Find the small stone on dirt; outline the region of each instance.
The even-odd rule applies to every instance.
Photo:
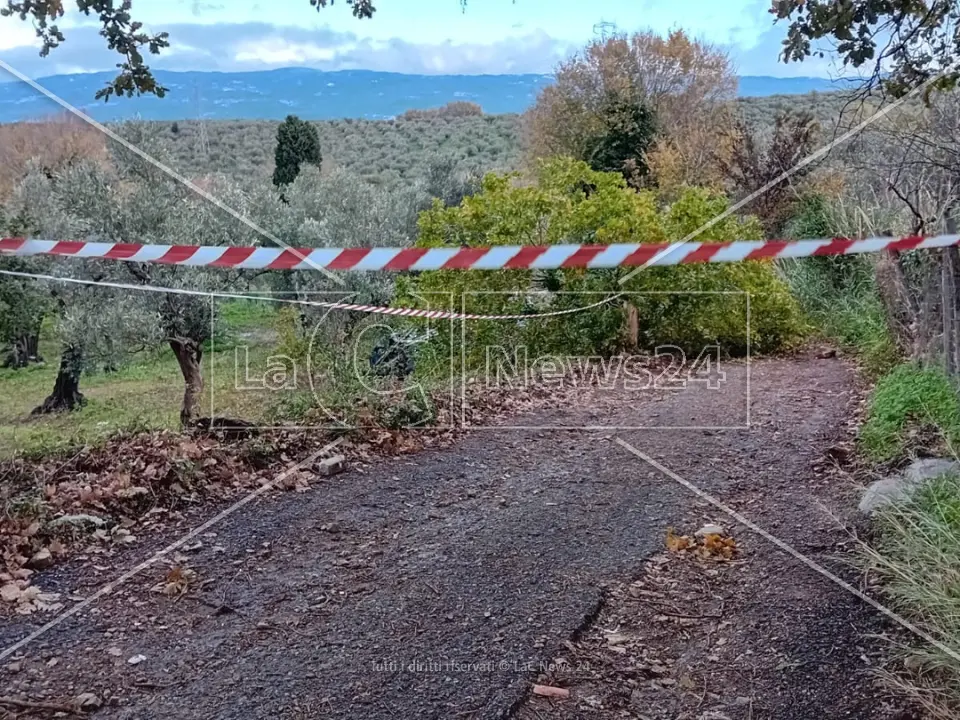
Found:
[[[45,569],[49,567],[53,564],[53,558],[51,553],[48,549],[44,548],[34,554],[30,559],[26,565],[32,569]]]
[[[712,534],[721,535],[725,535],[726,533],[723,527],[716,524],[709,523],[705,525],[695,532],[696,537],[704,537]]]
[[[322,477],[328,477],[343,472],[345,468],[345,457],[342,455],[337,455],[332,457],[321,460],[315,465],[315,469],[318,475]]]
[[[18,662],[13,662],[6,665],[5,669],[8,673],[15,674],[19,673],[21,670],[21,664]]]
[[[92,693],[84,693],[79,695],[75,698],[75,702],[81,711],[96,711],[102,704],[102,702],[98,696]]]
[[[127,662],[131,665],[137,665],[141,663],[147,659],[144,655],[138,654],[129,658]]]
[[[99,527],[106,525],[106,521],[100,517],[84,514],[78,515],[66,515],[55,519],[49,523],[49,527],[53,528],[65,525],[81,526],[87,524]]]

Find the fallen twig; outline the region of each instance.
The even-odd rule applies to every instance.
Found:
[[[10,697],[0,696],[0,704],[15,707],[26,710],[45,710],[53,712],[59,712],[77,715],[82,714],[76,706],[54,703],[20,700]]]

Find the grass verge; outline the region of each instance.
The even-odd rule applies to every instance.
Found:
[[[204,392],[199,414],[238,419],[268,427],[361,425],[394,429],[435,424],[439,410],[431,398],[434,391],[451,396],[451,369],[449,353],[419,357],[416,376],[405,380],[373,374],[365,364],[378,337],[377,332],[362,332],[365,327],[376,330],[384,323],[367,319],[358,325],[357,338],[322,340],[310,349],[311,334],[289,319],[297,315],[277,310],[276,306],[253,300],[224,302],[213,338],[206,344],[203,359]],[[179,429],[179,409],[185,385],[173,353],[167,348],[142,351],[127,358],[125,364],[113,372],[85,371],[79,385],[88,403],[76,412],[33,417],[31,413],[53,389],[57,371],[59,349],[50,329],[46,329],[41,339],[41,353],[48,362],[23,369],[0,371],[0,460],[13,457],[35,458],[63,454],[82,446],[99,446],[118,434]]]
[[[872,547],[864,546],[868,564],[885,582],[885,590],[895,608],[960,655],[960,476],[946,475],[929,481],[907,502],[887,507],[877,515],[879,539]],[[904,663],[910,675],[888,678],[923,706],[932,718],[960,718],[960,662],[955,655],[924,642],[904,651]]]
[[[860,443],[868,458],[875,462],[887,461],[904,454],[910,446],[921,445],[927,450],[946,452],[960,440],[960,405],[955,388],[942,371],[936,368],[922,368],[909,362],[898,366],[878,381],[869,402],[866,421],[860,431]]]
[[[864,258],[856,256],[806,258],[783,262],[781,268],[794,295],[812,323],[821,334],[857,356],[864,372],[870,379],[876,379],[893,368],[899,361],[899,353],[887,325],[884,309],[877,293],[872,269]]]

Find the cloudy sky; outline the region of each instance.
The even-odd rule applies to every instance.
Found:
[[[783,64],[776,60],[785,29],[768,15],[769,0],[470,0],[465,13],[457,0],[379,0],[373,20],[353,19],[344,0],[318,12],[305,0],[133,0],[133,15],[152,32],[169,31],[171,47],[149,61],[151,66],[175,70],[259,70],[290,66],[305,66],[328,70],[359,68],[412,73],[548,73],[556,63],[595,36],[597,23],[613,23],[623,32],[649,28],[663,32],[680,27],[703,39],[726,47],[743,75],[834,76],[837,70],[823,61]],[[68,40],[42,60],[32,25],[15,18],[0,19],[0,58],[31,77],[112,69],[118,59],[106,49],[95,23],[73,11],[59,23]]]

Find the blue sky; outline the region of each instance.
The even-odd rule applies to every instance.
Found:
[[[783,65],[776,58],[786,27],[773,24],[768,0],[471,0],[465,13],[457,0],[379,0],[373,20],[354,19],[344,0],[318,12],[305,0],[133,0],[133,15],[153,31],[169,31],[172,47],[148,62],[154,67],[178,70],[257,70],[288,66],[307,66],[330,70],[359,68],[422,73],[496,73],[549,72],[557,62],[593,37],[598,22],[614,23],[620,31],[652,29],[663,33],[677,27],[727,49],[742,75],[835,76],[834,68],[822,61]],[[32,77],[62,73],[113,69],[117,59],[104,48],[94,23],[73,12],[60,23],[68,40],[46,59],[39,58],[32,26],[17,19],[0,19],[0,57]]]

